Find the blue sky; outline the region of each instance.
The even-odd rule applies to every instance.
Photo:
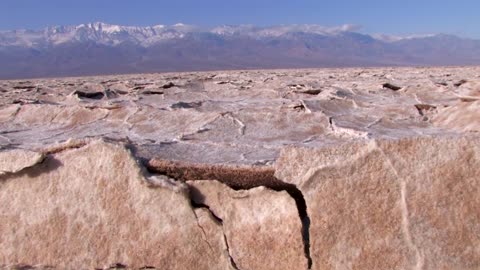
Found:
[[[362,33],[381,33],[402,35],[411,34],[445,33],[480,39],[480,0],[416,0],[390,0],[333,0],[329,1],[299,0],[295,1],[267,0],[179,0],[172,1],[152,0],[138,0],[134,1],[116,0],[0,0],[0,29],[4,30],[21,28],[38,29],[47,26],[77,24],[98,21],[115,24],[143,26],[147,25],[184,23],[207,27],[226,24],[251,24],[265,26],[283,24],[318,24],[328,26],[347,24],[354,24],[362,26]]]

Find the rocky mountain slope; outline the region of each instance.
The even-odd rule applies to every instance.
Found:
[[[49,27],[42,30],[17,30],[0,32],[0,61],[2,65],[0,72],[0,78],[19,78],[128,73],[168,71],[218,70],[227,69],[329,67],[425,65],[465,65],[480,64],[480,41],[461,38],[449,35],[433,35],[402,37],[383,35],[369,35],[360,33],[355,26],[325,27],[314,25],[293,25],[266,27],[244,26],[224,26],[207,29],[181,24],[170,26],[135,27],[112,25],[101,23],[91,23],[74,26]]]

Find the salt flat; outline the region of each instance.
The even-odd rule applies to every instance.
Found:
[[[0,142],[1,147],[37,147],[65,140],[100,136],[118,140],[127,140],[139,149],[139,156],[149,159],[153,157],[193,162],[231,164],[272,164],[278,156],[279,150],[286,145],[296,145],[316,147],[374,138],[397,138],[461,132],[479,131],[478,113],[480,93],[480,68],[476,67],[459,68],[412,68],[275,70],[153,74],[10,81],[1,81]]]
[[[480,266],[480,135],[480,67],[444,67],[440,68],[371,68],[231,71],[149,74],[0,81],[0,267],[77,268],[242,269],[476,269]]]

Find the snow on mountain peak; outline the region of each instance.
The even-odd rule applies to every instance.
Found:
[[[81,24],[76,26],[76,29],[83,29],[81,28],[91,29],[95,31],[100,32],[113,33],[122,31],[124,28],[128,28],[128,27],[110,24],[105,23],[101,22],[92,22],[94,23]]]
[[[256,27],[252,25],[222,25],[224,26],[219,26],[214,28],[210,30],[211,33],[221,35],[229,35],[240,34],[253,33],[256,29]]]
[[[74,26],[54,26],[48,27],[42,30],[21,30],[5,31],[0,34],[0,46],[24,46],[29,47],[55,45],[71,42],[77,42],[92,41],[98,44],[111,45],[118,45],[126,42],[130,42],[147,47],[168,40],[185,38],[189,33],[197,33],[206,32],[223,36],[246,36],[257,39],[264,38],[285,36],[291,33],[304,33],[322,35],[336,35],[348,32],[359,32],[360,26],[348,24],[337,26],[325,26],[313,24],[304,24],[282,25],[263,27],[251,25],[225,25],[216,27],[209,29],[203,29],[196,26],[180,23],[168,26],[164,25],[158,25],[142,27],[140,26],[124,26],[99,22],[93,22]],[[404,37],[385,35],[372,35],[373,38],[385,42],[394,42],[405,39],[428,37],[433,35],[415,35]]]
[[[400,36],[400,35],[377,34],[372,34],[371,36],[376,39],[379,40],[386,42],[395,42],[399,41],[406,40],[421,38],[425,38],[437,36],[437,34],[416,34]]]
[[[114,33],[122,31],[122,27],[118,25],[101,25],[101,29],[103,32],[110,33]]]
[[[247,35],[257,37],[278,37],[289,33],[300,32],[313,34],[326,35],[331,35],[338,34],[344,32],[348,32],[357,31],[361,28],[359,26],[347,24],[345,25],[330,27],[312,24],[295,24],[293,25],[282,25],[266,27],[258,27],[250,25],[245,25],[231,26],[227,25],[214,28],[209,32],[221,35],[237,35],[235,34]]]

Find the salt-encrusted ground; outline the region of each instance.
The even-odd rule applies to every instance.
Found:
[[[478,115],[480,92],[480,68],[434,68],[286,70],[155,74],[14,81],[0,81],[0,143],[1,147],[18,146],[35,147],[69,139],[100,136],[129,141],[140,149],[139,155],[146,158],[157,157],[174,160],[208,163],[235,164],[271,164],[278,156],[279,150],[286,145],[319,146],[334,145],[348,141],[375,138],[396,138],[479,130]],[[386,82],[401,89],[396,90],[384,87]]]
[[[412,68],[273,70],[154,74],[13,81],[0,81],[0,267],[24,266],[68,268],[153,267],[164,269],[406,269],[478,269],[480,265],[480,215],[480,67],[457,68]]]

